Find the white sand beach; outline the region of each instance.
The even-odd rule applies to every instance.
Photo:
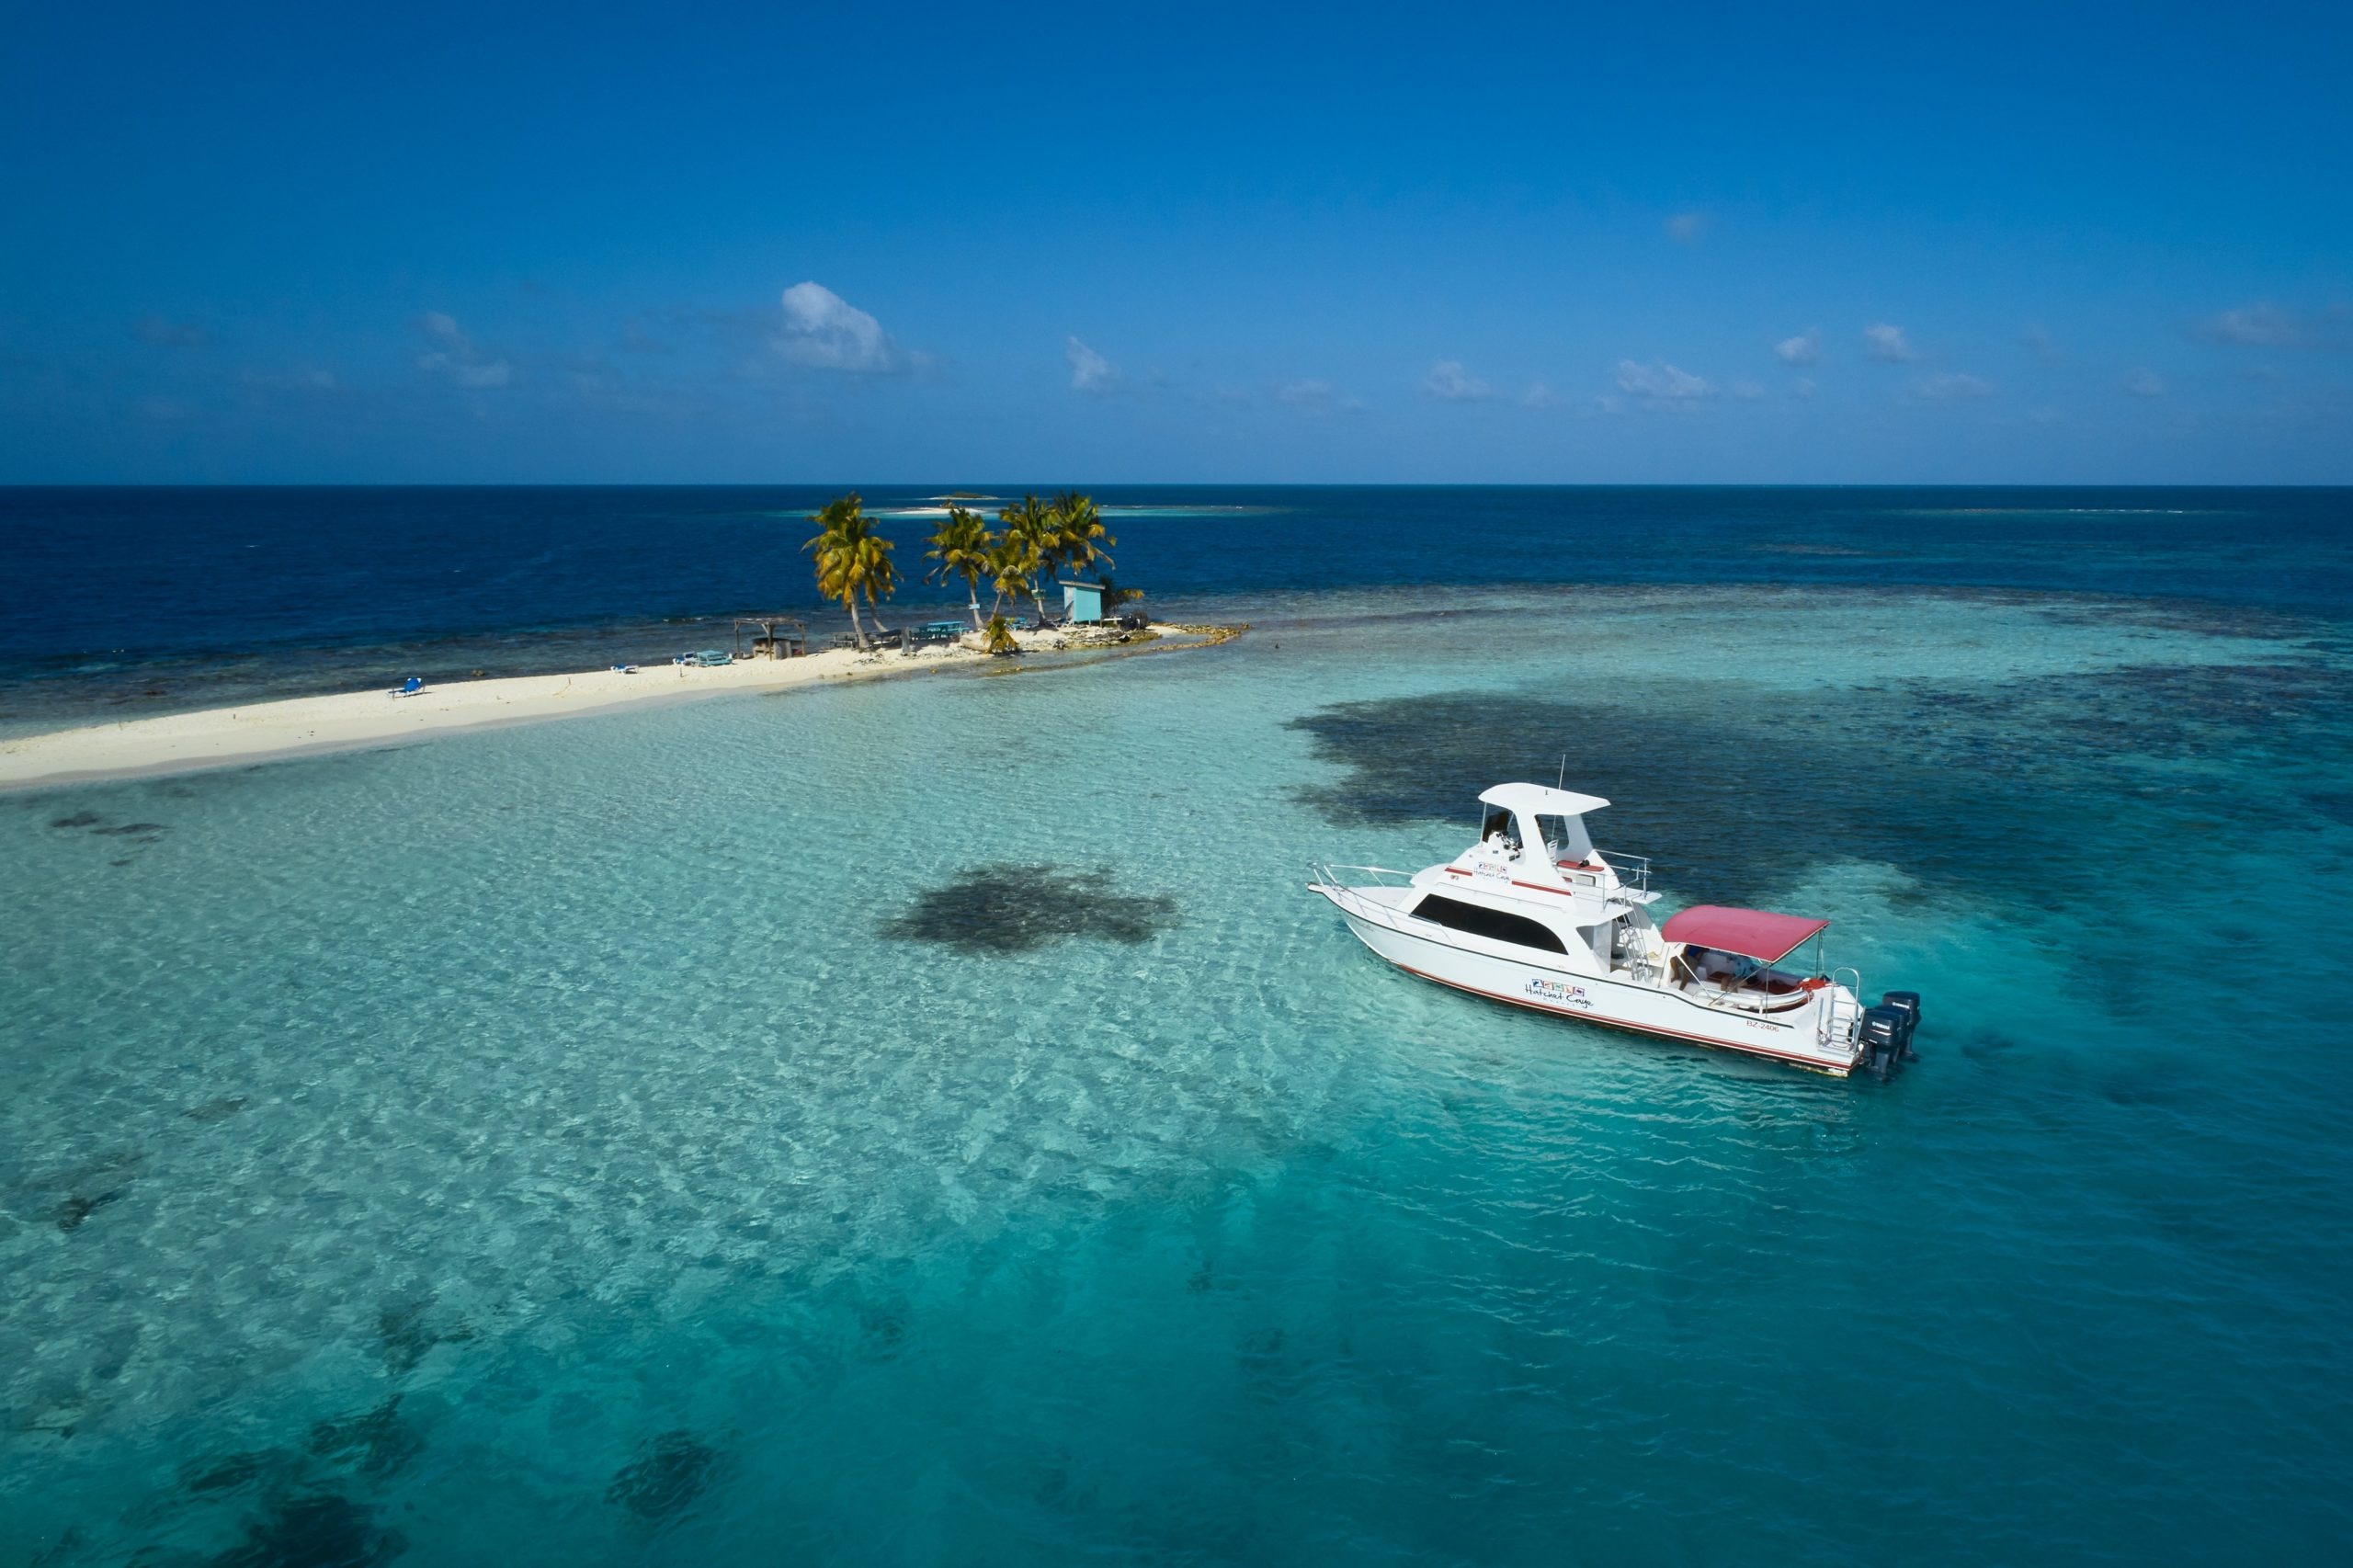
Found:
[[[247,764],[292,755],[372,746],[475,729],[599,712],[631,704],[751,693],[984,665],[987,657],[966,647],[938,647],[909,654],[835,650],[786,660],[744,660],[715,667],[650,664],[629,675],[611,669],[576,674],[460,680],[431,685],[413,696],[396,697],[382,689],[306,697],[95,725],[0,741],[0,790]],[[1223,640],[1227,629],[1171,630],[1153,642],[1154,649],[1200,645]],[[1026,652],[1049,653],[1063,646],[1052,631],[1021,634]]]

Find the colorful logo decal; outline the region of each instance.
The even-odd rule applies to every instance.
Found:
[[[1545,979],[1531,979],[1526,983],[1526,994],[1532,997],[1558,1004],[1589,1008],[1593,1004],[1583,986]]]

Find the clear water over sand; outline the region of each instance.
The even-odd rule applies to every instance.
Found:
[[[14,918],[0,1000],[0,1562],[499,1562],[2030,1561],[2319,1557],[2347,1534],[2347,1029],[2326,1010],[2353,824],[2344,654],[2334,627],[2278,610],[1900,588],[1625,587],[1481,593],[1392,588],[1258,597],[1253,634],[1222,649],[1088,668],[731,700],[256,769],[0,800],[0,881]],[[1835,958],[1927,997],[1921,1062],[1893,1085],[1841,1084],[1483,1006],[1382,968],[1301,886],[1310,856],[1415,868],[1458,849],[1479,784],[1552,773],[1565,749],[1570,784],[1618,797],[1600,842],[1659,855],[1670,899],[1748,899],[1834,916]],[[998,913],[996,945],[935,941],[975,906]]]

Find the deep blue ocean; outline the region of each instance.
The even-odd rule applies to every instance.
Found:
[[[816,598],[804,546],[810,513],[847,486],[761,488],[0,489],[0,730],[58,722],[95,704],[113,717],[293,690],[338,689],[413,667],[437,676],[525,673],[667,655],[698,638],[727,640],[734,615],[783,610],[836,629],[842,614]],[[1116,575],[1184,614],[1267,593],[1518,584],[1812,584],[2079,592],[2211,601],[2335,617],[2353,604],[2353,493],[2342,490],[1121,487],[1097,491],[1114,512]],[[907,614],[960,605],[962,595],[923,583],[922,540],[951,485],[888,485],[860,492],[898,543]]]
[[[2353,896],[2353,491],[1104,488],[1120,578],[1165,616],[1249,621],[1226,646],[1094,664],[729,698],[234,769],[0,797],[0,1563],[2334,1562],[2353,1550],[2353,1033],[2337,1001]],[[785,610],[832,631],[800,549],[825,490],[0,491],[0,733],[312,689],[647,659],[727,640],[736,613]],[[1831,917],[1832,960],[1927,998],[1919,1061],[1890,1083],[1836,1081],[1483,1005],[1381,966],[1302,886],[1312,858],[1415,868],[1459,851],[1485,784],[1554,777],[1612,800],[1596,838],[1656,858],[1667,903],[1739,902]],[[935,485],[864,487],[915,568]],[[914,585],[886,614],[926,619],[962,594]]]

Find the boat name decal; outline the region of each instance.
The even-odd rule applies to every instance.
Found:
[[[1483,878],[1501,880],[1507,877],[1507,869],[1504,866],[1491,862],[1482,862],[1474,865],[1473,870],[1475,875]]]
[[[1556,981],[1537,978],[1529,980],[1525,985],[1526,994],[1533,997],[1562,1004],[1588,1008],[1594,1004],[1583,986]]]

